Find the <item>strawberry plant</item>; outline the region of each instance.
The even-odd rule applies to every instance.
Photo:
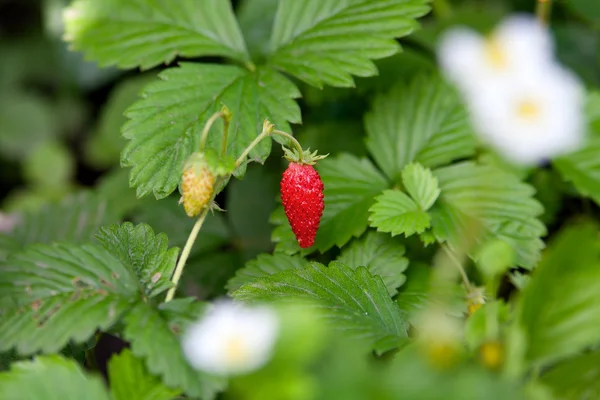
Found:
[[[102,399],[125,400],[214,399],[586,399],[599,397],[600,329],[600,113],[599,8],[590,1],[312,0],[47,0],[27,6],[0,5],[1,34],[10,39],[0,45],[0,182],[5,188],[0,216],[0,399]],[[41,13],[45,30],[23,38],[10,16]]]

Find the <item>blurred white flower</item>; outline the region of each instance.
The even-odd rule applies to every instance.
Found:
[[[450,80],[454,83],[467,95],[480,91],[482,84],[489,84],[491,80],[508,79],[512,81],[527,80],[534,76],[540,67],[552,62],[553,47],[549,32],[535,18],[523,15],[518,15],[505,19],[487,38],[467,28],[453,28],[446,32],[440,41],[438,48],[438,58],[444,72]]]
[[[441,40],[438,50],[439,61],[445,74],[460,90],[469,109],[473,124],[482,141],[496,148],[499,153],[512,162],[524,164],[534,164],[577,149],[582,143],[585,131],[584,104],[584,91],[582,85],[574,75],[559,65],[554,57],[552,41],[548,30],[533,18],[519,15],[506,19],[486,38],[465,28],[450,29]]]
[[[216,375],[234,375],[248,373],[261,367],[270,359],[279,329],[279,320],[274,310],[266,307],[250,307],[228,301],[221,301],[213,304],[213,308],[199,321],[190,327],[184,334],[182,340],[182,346],[185,357],[194,368]]]
[[[472,122],[483,141],[495,147],[499,153],[512,162],[523,164],[533,164],[545,161],[555,156],[575,150],[582,144],[585,131],[585,121],[583,113],[584,103],[584,93],[578,81],[567,71],[556,65],[551,65],[539,70],[540,77],[522,82],[517,85],[506,84],[491,90],[483,90],[477,96],[467,101],[470,109]]]

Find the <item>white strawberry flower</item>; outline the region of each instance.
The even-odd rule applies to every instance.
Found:
[[[534,74],[541,66],[552,62],[553,44],[548,30],[534,18],[526,15],[517,15],[505,19],[487,38],[467,28],[454,28],[447,31],[441,39],[438,48],[438,59],[446,76],[466,94],[481,91],[481,84],[485,84],[491,80],[504,78],[513,80],[528,79],[529,74]]]
[[[279,331],[279,320],[275,311],[267,306],[251,307],[227,301],[215,302],[212,307],[201,320],[191,326],[184,334],[182,338],[182,347],[184,355],[193,368],[212,374],[223,376],[245,374],[257,369],[269,362]]]
[[[479,134],[482,140],[492,146],[507,159],[515,163],[524,164],[534,164],[546,161],[556,156],[576,150],[583,142],[585,130],[585,121],[583,113],[584,103],[584,92],[580,84],[571,73],[556,65],[548,65],[538,71],[539,77],[524,81],[517,84],[500,84],[488,90],[483,90],[468,101],[473,126]]]
[[[438,50],[439,61],[445,74],[460,90],[470,111],[472,122],[482,141],[496,148],[499,153],[512,162],[524,164],[535,164],[577,149],[582,143],[585,131],[584,109],[584,91],[582,85],[574,75],[559,65],[554,57],[552,41],[548,30],[533,18],[519,15],[506,19],[486,38],[464,28],[451,29],[441,41]]]

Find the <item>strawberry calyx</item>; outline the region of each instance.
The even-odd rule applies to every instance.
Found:
[[[310,148],[301,152],[296,149],[291,150],[282,145],[284,156],[288,161],[300,164],[310,165],[314,165],[318,161],[325,158],[330,154],[322,155],[318,155],[317,150],[311,153]]]

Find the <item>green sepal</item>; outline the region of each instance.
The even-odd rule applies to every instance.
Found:
[[[284,156],[288,161],[302,164],[313,165],[318,161],[325,158],[330,154],[322,155],[317,155],[317,150],[311,153],[310,150],[311,149],[303,150],[301,154],[297,149],[290,150],[284,146],[281,146],[284,152]]]

